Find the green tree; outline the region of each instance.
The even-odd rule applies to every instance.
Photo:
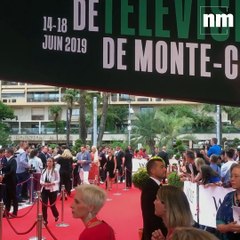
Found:
[[[72,148],[72,150],[75,156],[80,150],[80,148],[83,144],[83,143],[81,139],[79,139],[75,141],[75,144]]]
[[[126,124],[126,121],[128,117],[128,107],[126,106],[116,106],[110,105],[108,108],[106,123],[106,129],[110,131],[117,130],[117,133],[121,131]]]
[[[53,121],[55,126],[56,139],[57,144],[58,143],[59,123],[62,110],[61,106],[56,105],[52,105],[51,107],[50,105],[49,111],[50,109],[50,113],[53,117]]]
[[[192,119],[193,119],[192,130],[196,132],[200,132],[198,131],[204,132],[208,130],[214,129],[216,123],[212,116],[208,116],[203,112],[204,113],[199,113],[195,115]]]
[[[172,143],[177,139],[181,132],[184,127],[191,126],[193,121],[192,118],[186,116],[179,111],[172,110],[159,108],[155,111],[151,111],[146,113],[141,113],[136,115],[137,119],[133,123],[133,134],[134,138],[132,140],[136,143],[141,143],[150,147],[152,152],[156,143],[157,141],[162,145],[167,145],[168,147],[172,147]]]
[[[10,119],[14,119],[15,117],[13,109],[1,102],[0,103],[0,122],[4,121],[2,120]]]
[[[108,111],[108,107],[109,93],[103,93],[103,98],[102,107],[101,118],[99,127],[99,131],[97,139],[97,145],[100,146],[102,145],[102,140],[104,133],[106,125],[107,115]]]
[[[7,145],[11,144],[10,134],[10,130],[8,126],[4,123],[0,122],[0,133],[1,131],[0,145],[4,147],[9,146]]]
[[[9,135],[10,134],[10,130],[8,126],[3,121],[7,119],[14,119],[15,117],[13,109],[6,105],[1,102],[0,103],[0,133],[1,131],[0,145],[5,146],[6,146],[11,143]]]
[[[215,112],[216,112],[216,105],[212,104],[204,104],[202,108],[202,110],[208,113]]]
[[[81,140],[82,144],[86,145],[87,131],[86,114],[86,100],[87,92],[84,90],[79,90],[80,95],[79,100],[79,114],[80,112],[79,121],[79,136]]]
[[[66,120],[67,127],[66,125],[67,135],[66,133],[67,137],[66,144],[69,148],[70,142],[70,137],[71,127],[72,111],[73,107],[78,99],[79,93],[77,90],[73,89],[66,89],[64,93],[63,99],[65,103],[66,101],[67,107],[67,122]]]
[[[143,145],[147,145],[150,147],[151,151],[153,151],[155,146],[155,142],[158,137],[159,129],[159,122],[156,120],[155,115],[155,111],[149,111],[151,112],[136,114],[137,119],[133,122],[132,135],[133,136],[131,141],[136,144],[138,143],[142,143]]]
[[[173,105],[169,106],[165,106],[158,109],[158,111],[160,111],[166,114],[167,115],[175,115],[175,116],[180,118],[183,117],[194,118],[194,117],[196,113],[192,107],[184,105]]]
[[[226,113],[228,114],[228,118],[231,122],[234,125],[238,127],[240,126],[240,121],[239,123],[240,119],[239,121],[240,117],[240,109],[239,107],[235,107],[225,106],[223,108]]]
[[[181,132],[182,129],[187,126],[191,126],[193,121],[191,118],[179,115],[178,113],[172,114],[166,114],[160,110],[158,110],[155,115],[155,117],[158,122],[159,130],[158,128],[159,137],[161,145],[165,145],[172,146],[172,142],[176,139]]]
[[[169,116],[174,116],[178,118],[182,118],[183,117],[192,119],[192,124],[187,124],[188,129],[192,129],[190,130],[193,131],[200,131],[198,130],[204,131],[215,128],[215,122],[214,117],[206,115],[210,112],[215,112],[215,105],[205,104],[204,104],[202,109],[201,111],[197,111],[197,109],[190,106],[180,105],[174,105],[170,106],[162,107],[159,109],[162,113],[163,112]],[[185,132],[187,129],[185,128],[184,128]]]

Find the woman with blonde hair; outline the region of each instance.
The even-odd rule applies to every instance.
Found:
[[[72,172],[73,156],[70,150],[69,149],[65,149],[61,155],[56,160],[56,161],[60,166],[60,171],[59,169],[60,177],[60,186],[64,185],[67,195],[70,196],[71,194],[72,185],[71,182]],[[67,199],[66,195],[65,198],[66,199]]]
[[[100,163],[99,158],[98,151],[96,147],[97,146],[92,146],[90,156],[91,154],[91,167],[89,173],[89,182],[92,183],[99,184],[99,169]]]
[[[180,228],[176,228],[173,234],[172,240],[218,240],[218,238],[212,234],[206,231],[199,229],[191,227],[178,227]]]
[[[104,165],[103,167],[106,173],[107,178],[106,185],[107,190],[111,190],[112,189],[112,185],[115,179],[115,177],[117,166],[117,161],[115,156],[114,155],[114,151],[111,147],[108,151],[107,161]]]
[[[106,192],[101,188],[95,185],[83,184],[76,187],[76,193],[74,199],[74,201],[71,206],[72,210],[72,214],[74,218],[80,218],[84,224],[85,228],[79,237],[79,240],[88,240],[92,239],[105,240],[115,240],[115,235],[112,227],[102,220],[97,217],[97,215],[105,203],[106,201]]]
[[[196,168],[198,172],[196,176],[192,176],[192,182],[199,182],[202,178],[202,176],[201,167],[205,165],[206,164],[203,158],[197,158],[194,160]]]
[[[165,185],[160,187],[157,193],[156,200],[154,201],[155,209],[155,215],[161,217],[164,223],[167,228],[168,232],[166,237],[162,234],[161,230],[157,230],[152,233],[152,240],[172,240],[172,236],[175,228],[180,227],[189,227],[193,225],[193,221],[192,214],[190,208],[189,203],[185,194],[180,188],[170,185]]]

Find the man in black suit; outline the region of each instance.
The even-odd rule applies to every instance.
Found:
[[[9,148],[5,150],[5,156],[7,160],[6,164],[2,169],[2,174],[0,177],[0,183],[1,181],[4,185],[5,183],[5,202],[4,200],[6,211],[7,209],[7,214],[10,210],[11,206],[12,203],[13,207],[13,215],[17,216],[18,208],[18,203],[16,193],[17,178],[16,173],[17,163],[14,154],[14,150],[11,148]]]
[[[48,146],[42,146],[41,151],[39,153],[38,157],[42,160],[43,168],[43,170],[46,166],[47,159],[51,156],[48,154]]]
[[[142,190],[141,197],[141,206],[143,221],[143,233],[142,240],[151,240],[152,232],[158,229],[160,229],[165,236],[166,236],[167,232],[166,226],[164,224],[161,218],[156,216],[155,213],[154,200],[155,202],[157,192],[159,188],[162,178],[163,180],[166,176],[166,169],[164,161],[160,158],[155,157],[149,160],[146,165],[148,174],[149,174],[149,179],[148,177],[147,181]]]
[[[120,180],[121,184],[123,181],[124,175],[123,177],[124,171],[124,163],[125,159],[124,157],[124,153],[119,145],[118,147],[117,145],[116,149],[117,151],[115,157],[116,155],[117,166],[118,174],[120,178]],[[117,178],[116,180],[118,180]]]
[[[169,164],[169,159],[168,154],[166,150],[166,146],[163,146],[162,149],[158,154],[158,156],[162,158],[165,162],[166,168]]]

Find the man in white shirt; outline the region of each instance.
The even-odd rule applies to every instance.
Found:
[[[225,157],[226,155],[227,162],[222,165],[221,170],[221,179],[223,183],[223,186],[226,187],[231,187],[230,180],[231,180],[230,177],[230,171],[231,167],[234,163],[237,164],[237,163],[234,159],[235,150],[232,148],[231,148],[225,152]]]

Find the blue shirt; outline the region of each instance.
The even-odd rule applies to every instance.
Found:
[[[208,151],[207,154],[208,158],[209,157],[213,154],[220,156],[221,154],[221,147],[220,146],[215,144],[216,145],[211,146]]]
[[[16,153],[17,155],[16,160],[17,164],[17,168],[16,173],[21,173],[26,172],[26,171],[29,167],[28,162],[28,158],[27,154],[23,149],[19,149]]]

